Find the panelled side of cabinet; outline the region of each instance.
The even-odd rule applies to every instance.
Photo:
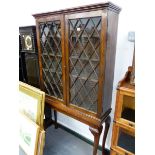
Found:
[[[103,100],[102,105],[103,103],[102,110],[103,114],[107,111],[111,109],[111,102],[112,98],[113,84],[114,75],[115,61],[116,50],[117,36],[117,32],[118,18],[118,14],[114,12],[109,10],[108,12],[107,10],[107,31],[106,35],[107,35],[106,45],[105,62],[105,79],[103,87],[104,91],[103,92]]]

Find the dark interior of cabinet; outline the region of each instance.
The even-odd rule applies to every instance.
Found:
[[[131,135],[126,132],[124,131],[126,130],[121,130],[120,128],[118,138],[118,144],[117,145],[122,148],[130,152],[135,153],[135,137]]]
[[[125,95],[123,98],[123,105],[121,117],[125,119],[130,121],[135,122],[135,98],[128,96]]]
[[[123,112],[122,113],[122,118],[123,118],[130,121],[135,122],[135,111],[129,108],[124,108]]]
[[[69,67],[70,89],[70,103],[94,112],[97,112],[98,92],[98,81],[100,54],[99,56],[100,50],[100,43],[101,21],[101,17],[90,17],[88,18],[68,19],[69,33],[68,39],[69,43]]]

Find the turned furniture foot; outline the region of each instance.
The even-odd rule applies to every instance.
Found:
[[[102,146],[102,155],[106,155],[105,152],[105,144],[108,132],[110,125],[111,121],[111,117],[109,116],[108,116],[105,121],[105,128],[103,137]]]
[[[97,129],[89,127],[89,129],[93,135],[94,137],[94,142],[93,151],[93,155],[97,155],[97,150],[98,148],[100,135],[102,131],[103,127],[102,125],[101,127]]]

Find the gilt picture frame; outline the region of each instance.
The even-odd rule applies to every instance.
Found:
[[[25,115],[34,122],[43,128],[44,111],[45,99],[45,92],[44,92],[39,89],[25,83],[21,82],[19,82],[19,112],[24,114]]]
[[[34,122],[24,115],[20,113],[19,116],[20,114],[19,124],[20,124],[19,141],[19,145],[20,149],[24,152],[25,155],[31,155],[29,154],[38,155],[43,155],[43,149],[45,142],[45,131],[39,126]]]

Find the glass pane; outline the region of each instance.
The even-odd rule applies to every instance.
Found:
[[[122,112],[121,117],[125,119],[130,121],[135,122],[135,98],[133,97],[124,95],[123,97],[123,101]]]
[[[100,47],[100,41],[101,21],[101,17],[88,17],[90,18],[69,19],[68,23],[69,25],[69,51],[70,77],[70,103],[94,112],[97,112],[98,86],[99,63],[100,59],[99,55]]]
[[[135,137],[131,135],[126,131],[120,128],[119,131],[118,140],[118,144],[117,145],[122,148],[130,152],[135,153]]]
[[[63,99],[63,94],[62,75],[62,58],[61,39],[61,32],[60,25],[61,27],[60,21],[50,21],[48,22],[39,24],[40,28],[40,35],[41,39],[40,39],[42,51],[42,60],[43,76],[44,84],[46,93],[57,98]]]

